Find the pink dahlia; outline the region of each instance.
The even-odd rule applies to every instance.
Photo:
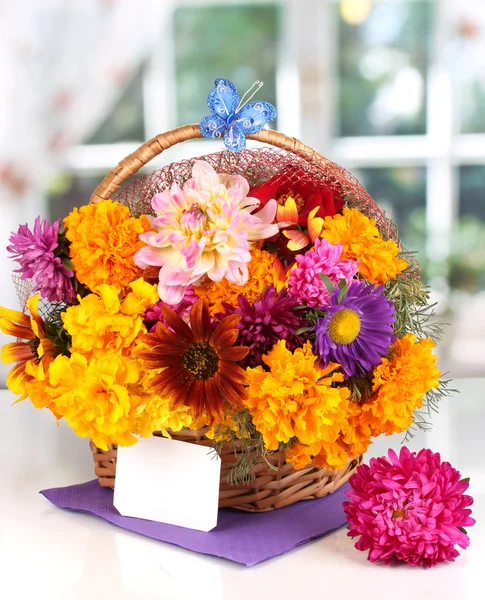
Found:
[[[160,266],[158,290],[161,300],[170,304],[176,304],[182,300],[187,286],[195,284],[205,276],[214,282],[224,279],[237,285],[244,285],[249,277],[247,264],[251,259],[251,248],[254,241],[270,238],[278,233],[280,227],[274,223],[277,205],[275,200],[270,201],[263,209],[256,212],[260,203],[259,199],[248,197],[249,185],[245,178],[239,175],[218,174],[207,162],[199,160],[194,163],[191,177],[182,187],[173,182],[171,188],[155,195],[152,200],[152,207],[156,215],[151,221],[152,229],[140,235],[140,239],[147,244],[135,253],[133,262],[143,269],[149,266]]]
[[[329,305],[330,293],[321,278],[321,274],[328,276],[331,282],[336,285],[343,278],[349,287],[358,269],[358,262],[346,259],[341,260],[342,248],[341,244],[332,245],[326,239],[316,238],[314,249],[309,250],[304,254],[296,256],[297,266],[291,270],[288,283],[289,294],[297,299],[300,304],[319,308]]]
[[[10,243],[7,249],[21,266],[15,272],[21,273],[21,279],[31,279],[34,284],[33,292],[40,292],[41,296],[52,302],[73,302],[75,295],[72,280],[74,275],[73,271],[66,267],[62,260],[63,256],[67,257],[59,245],[59,220],[54,222],[52,227],[46,219],[41,223],[40,216],[35,219],[33,232],[25,225],[20,225],[17,232],[11,234]]]
[[[361,465],[350,481],[350,489],[347,494],[351,501],[343,503],[349,524],[349,537],[361,537],[354,546],[361,551],[369,550],[368,560],[372,562],[382,561],[387,565],[394,559],[416,566],[430,567],[444,561],[453,561],[459,554],[455,544],[464,549],[469,545],[469,538],[463,528],[475,524],[468,507],[474,502],[472,498],[464,493],[468,487],[468,481],[461,479],[460,473],[447,462],[442,462],[439,454],[425,448],[416,454],[403,446],[398,457],[393,450],[389,450],[389,456],[370,460],[370,466]]]

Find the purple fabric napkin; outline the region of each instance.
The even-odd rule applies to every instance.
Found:
[[[113,505],[113,491],[100,486],[96,480],[82,484],[45,490],[39,492],[59,508],[90,513],[124,529],[201,553],[221,557],[250,566],[286,552],[310,540],[327,534],[343,526],[346,522],[342,504],[345,499],[346,484],[328,496],[320,499],[300,502],[284,508],[264,513],[247,513],[231,509],[220,509],[218,523],[215,529],[207,533],[147,520],[121,516]]]

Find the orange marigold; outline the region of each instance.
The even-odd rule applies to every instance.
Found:
[[[361,412],[360,406],[354,402],[349,402],[347,406],[347,413],[343,422],[339,437],[335,442],[320,440],[308,446],[296,442],[290,446],[286,452],[286,459],[298,470],[311,464],[316,467],[331,470],[337,470],[345,467],[350,460],[365,452],[372,441],[370,428],[359,421],[359,416]]]
[[[210,311],[212,315],[223,312],[223,302],[227,302],[233,306],[237,306],[239,293],[245,295],[251,305],[260,298],[265,288],[271,285],[277,286],[278,280],[274,266],[275,254],[256,248],[251,251],[252,256],[251,260],[248,264],[248,280],[244,286],[239,286],[229,282],[225,278],[219,282],[215,282],[208,280],[201,286],[194,288],[196,293],[200,297],[206,297],[210,304]]]
[[[338,214],[332,217],[325,217],[324,226],[321,236],[333,244],[341,243],[343,247],[341,259],[349,259],[359,261],[359,272],[370,282],[376,284],[383,284],[405,270],[408,264],[405,260],[398,257],[400,249],[394,240],[384,240],[377,229],[376,222],[366,216],[358,210],[345,207],[342,214]]]
[[[416,336],[410,333],[397,340],[391,347],[391,358],[383,358],[382,362],[374,369],[373,394],[362,406],[362,413],[360,419],[363,427],[369,427],[374,437],[383,433],[387,435],[403,432],[412,424],[414,410],[421,408],[425,394],[430,390],[439,386],[440,372],[436,365],[437,358],[433,353],[435,344],[429,337],[417,341]]]
[[[141,276],[142,272],[134,263],[133,254],[145,244],[139,239],[139,234],[148,230],[150,226],[147,216],[143,215],[139,218],[131,216],[129,208],[113,200],[107,200],[94,204],[90,204],[74,210],[63,220],[67,229],[66,236],[70,243],[70,255],[77,279],[95,292],[100,284],[108,284],[124,292],[132,281]]]
[[[281,443],[286,444],[295,437],[300,443],[309,446],[317,442],[331,443],[336,442],[344,425],[350,391],[346,386],[334,387],[332,383],[343,381],[343,374],[334,370],[340,366],[332,362],[324,369],[320,368],[310,342],[292,352],[286,348],[286,340],[279,340],[269,353],[263,356],[264,363],[269,367],[269,372],[261,366],[247,369],[249,383],[248,396],[243,403],[249,408],[254,425],[262,435],[267,449],[276,451]]]

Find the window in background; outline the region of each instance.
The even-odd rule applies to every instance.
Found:
[[[87,204],[92,193],[96,187],[103,179],[105,173],[93,175],[75,174],[71,172],[61,172],[50,178],[47,191],[48,196],[49,218],[51,222],[55,220],[64,218],[74,207],[79,207]]]
[[[418,252],[419,256],[423,256],[425,249],[426,223],[426,172],[424,167],[390,167],[386,168],[363,168],[353,171],[375,201],[398,226],[400,238],[407,249]]]
[[[426,84],[428,61],[428,43],[431,26],[431,4],[426,1],[404,1],[373,3],[369,0],[344,0],[337,4],[339,37],[338,50],[340,124],[338,134],[344,136],[415,134],[424,134],[426,130]]]
[[[206,99],[216,77],[224,77],[236,83],[240,96],[257,80],[264,80],[264,88],[257,97],[276,105],[276,77],[279,34],[279,18],[280,8],[278,4],[268,5],[238,5],[229,6],[221,4],[217,6],[203,7],[188,6],[177,8],[174,17],[175,69],[177,125],[197,122],[208,112]]]
[[[143,93],[143,76],[144,70],[142,66],[129,83],[121,97],[98,128],[85,142],[85,144],[113,144],[119,142],[144,141],[145,137],[144,126]]]
[[[480,291],[485,291],[485,166],[481,165],[463,166],[459,169],[459,218],[454,221],[452,232],[452,250],[450,258],[450,281],[452,289],[456,289],[473,293]]]

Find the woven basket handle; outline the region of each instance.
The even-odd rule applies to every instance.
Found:
[[[202,137],[198,124],[186,125],[156,136],[141,146],[134,152],[125,158],[111,171],[105,177],[101,183],[97,186],[90,199],[91,204],[106,199],[110,199],[119,188],[123,182],[136,173],[152,159],[167,149],[181,142]],[[255,140],[284,149],[304,158],[323,164],[328,164],[330,161],[322,156],[314,150],[300,141],[275,130],[264,129],[258,133],[246,136],[250,139]]]

